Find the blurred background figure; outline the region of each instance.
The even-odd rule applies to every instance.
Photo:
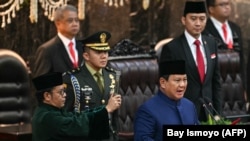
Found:
[[[243,82],[243,87],[245,91],[246,95],[247,81],[248,80],[250,81],[250,78],[246,79],[246,71],[244,55],[243,42],[242,32],[240,26],[239,26],[234,22],[229,19],[232,13],[232,5],[231,0],[206,0],[207,8],[209,15],[205,29],[203,33],[209,36],[213,37],[217,40],[219,49],[224,50],[235,51],[239,53],[240,61],[240,70],[241,78]]]

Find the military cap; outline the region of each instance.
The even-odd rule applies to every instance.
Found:
[[[35,87],[37,91],[38,91],[54,87],[60,85],[62,85],[63,84],[62,73],[56,72],[52,72],[45,74],[37,77],[33,79],[32,80]]]
[[[109,32],[105,31],[100,31],[96,33],[95,33],[92,35],[91,35],[83,40],[80,41],[82,42],[84,47],[88,47],[94,50],[101,51],[109,51],[110,49],[110,45],[109,47],[108,40],[110,39],[111,35]]]
[[[185,61],[183,60],[176,60],[174,61],[165,61],[160,63],[159,66],[159,71],[160,77],[165,76],[163,75],[179,74],[186,74],[185,67]]]
[[[205,1],[186,1],[184,11],[184,15],[186,15],[188,13],[207,13],[207,11]]]

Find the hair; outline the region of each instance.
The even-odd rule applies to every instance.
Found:
[[[211,7],[215,5],[216,0],[206,0],[206,4],[207,8]]]
[[[77,13],[77,10],[75,6],[69,5],[65,5],[61,7],[59,7],[57,8],[54,14],[54,21],[58,21],[64,18],[63,15],[64,12],[67,11],[72,11]]]
[[[36,92],[36,97],[38,104],[39,104],[43,103],[44,97],[44,93],[47,92],[51,92],[54,87],[53,88],[49,88],[42,90]]]
[[[83,46],[83,52],[89,52],[89,50],[92,50],[90,48],[85,46],[84,44]]]
[[[162,77],[166,80],[168,80],[170,75],[163,75]]]

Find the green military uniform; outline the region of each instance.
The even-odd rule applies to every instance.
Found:
[[[114,83],[111,82],[115,81],[115,71],[112,69],[107,67],[103,69],[102,68],[102,72],[104,83],[103,81],[104,87],[104,92],[102,93],[99,88],[97,83],[90,71],[87,69],[86,65],[83,65],[83,66],[79,68],[72,71],[68,72],[63,76],[63,80],[67,87],[66,91],[67,95],[65,106],[66,111],[74,111],[74,105],[77,96],[73,89],[74,89],[74,84],[72,84],[71,78],[72,74],[77,80],[79,84],[80,90],[81,88],[80,107],[80,111],[85,110],[86,103],[84,93],[82,90],[87,86],[87,87],[92,88],[92,93],[91,98],[87,104],[89,105],[89,108],[92,108],[103,105],[106,105],[110,96],[110,92],[112,91]]]
[[[102,69],[102,74],[104,78],[104,93],[101,93],[101,92],[94,78],[88,70],[85,64],[83,66],[79,68],[64,74],[63,79],[64,83],[67,85],[66,94],[67,92],[66,100],[64,108],[68,111],[75,111],[73,110],[79,106],[75,107],[75,103],[77,99],[77,95],[74,89],[75,86],[73,85],[71,80],[71,76],[75,77],[77,80],[79,85],[77,86],[81,89],[83,89],[87,86],[92,89],[91,99],[86,103],[84,92],[81,91],[80,97],[80,101],[79,110],[81,111],[91,109],[102,105],[106,105],[110,97],[110,92],[114,90],[112,90],[115,84],[113,83],[115,80],[115,71],[110,68],[106,67],[107,68]],[[114,131],[116,131],[118,122],[117,112],[112,113],[113,116],[112,121],[113,125],[112,126]],[[88,108],[85,107],[88,105]]]
[[[84,141],[87,137],[93,139],[99,139],[108,138],[109,134],[108,114],[106,109],[104,106],[100,107],[88,112],[84,112],[76,113],[66,112],[62,110],[44,103],[39,105],[35,111],[32,121],[32,141]]]
[[[73,111],[77,112],[97,107],[103,105],[107,104],[111,94],[115,90],[117,85],[116,82],[116,71],[108,67],[102,68],[98,71],[101,75],[101,82],[103,87],[101,89],[96,77],[93,75],[97,72],[86,62],[84,65],[76,69],[64,73],[63,78],[64,83],[68,86],[66,90],[67,94],[65,105],[65,109],[68,111]],[[103,31],[94,34],[88,37],[82,41],[84,48],[88,48],[97,51],[109,51],[110,47],[107,41],[111,36],[109,32]],[[112,125],[110,125],[110,136],[109,141],[117,140],[117,134],[118,116],[117,111],[114,111],[110,117]],[[89,87],[91,90],[87,92],[85,90]],[[91,93],[90,95],[89,97],[89,93]]]

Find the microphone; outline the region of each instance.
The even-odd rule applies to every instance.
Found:
[[[199,100],[202,104],[202,105],[206,111],[210,114],[214,121],[217,123],[217,121],[212,113],[208,108],[204,100],[202,99],[204,98],[199,98]]]
[[[214,107],[211,101],[208,97],[204,97],[204,98],[206,102],[209,106],[209,107],[213,108],[212,109],[215,113],[215,114],[219,116],[219,121],[222,121],[223,124],[225,124],[225,122],[222,117]]]

